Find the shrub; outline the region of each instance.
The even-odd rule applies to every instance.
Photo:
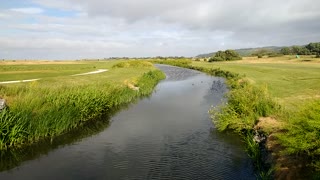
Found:
[[[279,57],[284,55],[277,53],[273,52],[275,53],[270,53],[269,52],[268,57]]]
[[[220,61],[224,61],[226,60],[221,57],[212,57],[210,58],[209,58],[208,62]]]
[[[232,50],[227,50],[225,51],[220,51],[216,52],[214,56],[208,59],[210,60],[207,61],[211,62],[216,61],[228,61],[237,60],[241,60],[242,58],[236,51]]]
[[[309,155],[312,157],[316,156],[320,156],[320,100],[315,100],[304,105],[300,111],[292,114],[289,118],[290,125],[286,129],[287,132],[279,135],[279,139],[286,148],[285,152],[289,154],[301,154],[301,153]],[[317,161],[320,163],[320,160]]]
[[[122,68],[137,67],[151,67],[153,66],[152,63],[151,63],[147,61],[135,60],[133,61],[127,61],[118,63],[112,66],[114,67],[111,68]]]
[[[251,130],[256,123],[259,117],[265,117],[273,114],[275,110],[279,109],[281,107],[269,96],[266,88],[253,86],[248,83],[234,84],[237,82],[233,82],[233,89],[229,92],[227,96],[228,100],[227,104],[217,108],[211,109],[212,118],[217,127],[221,132],[228,129],[232,129],[238,132],[245,130]]]
[[[153,63],[163,64],[167,64],[169,65],[183,67],[188,68],[192,62],[191,60],[183,59],[178,59],[176,60],[172,59],[169,59],[165,60],[157,60],[149,61]]]

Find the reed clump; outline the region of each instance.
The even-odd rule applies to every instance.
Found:
[[[281,143],[285,148],[283,152],[290,155],[298,155],[296,156],[303,155],[309,157],[311,162],[311,166],[315,168],[318,171],[320,171],[320,100],[314,100],[309,102],[308,102],[303,105],[298,112],[294,112],[287,115],[288,125],[284,127],[283,131],[286,132],[278,134],[278,138]]]
[[[112,66],[114,68],[136,68],[140,67],[138,68],[145,67],[153,67],[153,64],[147,61],[136,60],[132,60],[130,61],[126,61],[118,63]]]
[[[155,63],[166,64],[187,68],[201,71],[213,76],[223,77],[226,78],[229,89],[229,92],[226,94],[227,102],[218,107],[215,107],[210,110],[211,117],[217,129],[221,131],[230,130],[240,133],[246,145],[246,150],[248,154],[253,160],[258,172],[257,177],[261,179],[268,179],[272,176],[273,168],[265,168],[264,162],[261,161],[260,143],[255,142],[253,136],[253,129],[257,122],[259,117],[264,117],[276,114],[276,113],[281,111],[281,107],[273,99],[269,94],[266,87],[254,86],[247,81],[244,77],[246,77],[233,72],[221,70],[220,68],[211,68],[196,66],[192,66],[191,61],[169,60],[163,60],[161,61],[155,61]]]
[[[99,118],[113,109],[121,105],[131,102],[139,97],[150,94],[158,82],[166,77],[161,71],[152,69],[138,78],[137,83],[139,87],[138,91],[133,90],[123,84],[105,80],[102,76],[95,79],[91,78],[89,82],[75,83],[71,81],[64,81],[52,83],[52,82],[37,84],[36,82],[26,85],[0,86],[0,93],[3,97],[8,99],[9,105],[9,109],[0,112],[0,150],[4,150],[13,147],[19,147],[25,144],[35,143],[44,138],[50,138],[61,135],[83,125],[88,121]],[[149,63],[142,63],[145,65]]]

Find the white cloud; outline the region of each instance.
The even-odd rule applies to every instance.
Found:
[[[40,14],[44,12],[44,10],[40,8],[30,7],[27,7],[23,8],[11,8],[10,10],[15,12],[27,14]]]

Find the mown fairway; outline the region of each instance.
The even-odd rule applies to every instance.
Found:
[[[215,62],[195,61],[181,61],[167,60],[157,61],[157,63],[161,63],[179,66],[202,71],[214,76],[226,77],[230,90],[227,95],[228,103],[218,109],[215,108],[211,109],[212,119],[218,129],[222,131],[227,130],[233,130],[240,133],[244,138],[249,156],[253,159],[262,179],[269,178],[272,173],[273,168],[267,169],[262,165],[264,161],[261,157],[260,146],[254,139],[252,133],[257,132],[262,133],[268,140],[261,146],[266,146],[271,153],[272,163],[275,171],[275,178],[288,176],[303,179],[312,175],[319,180],[320,160],[320,134],[320,59],[307,56],[297,59],[293,56],[283,56],[272,58],[261,58],[247,57],[242,60],[236,61]],[[307,174],[306,169],[313,171]],[[240,76],[233,74],[237,72]]]
[[[27,143],[31,143],[39,140],[45,137],[51,137],[59,135],[81,125],[88,120],[99,118],[99,117],[122,104],[128,103],[140,96],[150,94],[158,81],[164,78],[164,74],[155,68],[150,62],[136,61],[83,61],[79,62],[22,62],[2,63],[0,73],[1,81],[19,80],[35,78],[40,78],[40,80],[26,83],[4,84],[0,84],[0,98],[6,99],[10,111],[4,109],[0,114],[0,149]],[[75,74],[95,71],[99,69],[108,69],[108,71],[97,74],[93,74],[81,76],[70,76]]]
[[[316,98],[320,98],[320,59],[318,59],[307,57],[303,57],[300,59],[296,59],[292,56],[284,56],[286,57],[268,58],[244,58],[244,60],[239,61],[211,63],[205,62],[193,62],[193,65],[197,66],[219,68],[233,72],[246,75],[247,78],[253,83],[259,85],[266,85],[271,95],[279,100],[279,102],[289,108],[297,107],[307,100]]]
[[[256,117],[252,123],[250,123],[247,129],[252,131],[257,128],[271,138],[265,144],[272,153],[273,161],[275,168],[275,177],[287,176],[300,177],[308,176],[304,168],[317,170],[309,174],[314,174],[315,179],[319,179],[320,161],[320,140],[319,142],[320,120],[320,59],[307,56],[300,59],[296,59],[292,56],[284,56],[273,58],[245,58],[240,61],[210,63],[206,62],[192,62],[193,66],[209,68],[218,68],[242,75],[255,87],[267,87],[271,97],[277,101],[282,107],[280,111],[276,111],[265,115],[267,118]],[[241,93],[234,93],[238,91],[231,90],[231,96],[229,96],[229,104],[219,117],[218,125],[221,124],[226,128],[236,129],[243,126],[243,123],[248,125],[245,120],[247,116],[241,116],[246,108],[251,104],[260,107],[260,103],[265,104],[260,97],[256,102],[250,100],[250,97],[260,96],[242,88]],[[257,108],[249,108],[249,110],[255,112]],[[260,148],[256,148],[253,152],[258,152]],[[252,140],[254,138],[250,137],[246,139]],[[262,92],[261,97],[265,97]]]
[[[14,61],[16,62],[8,61],[2,61],[0,64],[0,81],[7,81],[28,79],[43,78],[46,80],[53,79],[66,78],[71,75],[93,71],[100,69],[110,69],[113,65],[121,61],[50,61]],[[109,80],[117,81],[138,75],[142,72],[140,71],[130,70],[126,73],[121,73],[116,70],[113,70],[112,73],[104,73],[103,77]],[[83,79],[84,75],[82,77],[76,79]],[[91,78],[89,76],[85,78]]]

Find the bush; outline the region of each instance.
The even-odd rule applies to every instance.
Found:
[[[207,61],[211,62],[218,61],[228,61],[237,60],[241,60],[242,58],[236,51],[232,50],[227,50],[225,51],[220,51],[216,52],[214,56],[208,59],[210,60]]]
[[[263,56],[262,55],[258,55],[258,58],[263,58]]]
[[[269,52],[268,57],[279,57],[284,55],[277,53],[276,53],[270,53]]]
[[[221,57],[212,57],[210,58],[209,58],[208,62],[220,61],[224,61],[226,60]]]
[[[305,104],[299,112],[292,114],[289,118],[290,126],[285,130],[288,132],[279,135],[279,139],[286,148],[286,152],[289,154],[301,154],[301,153],[309,155],[312,157],[315,156],[320,156],[320,100],[316,100]]]
[[[136,67],[134,68],[139,67],[151,67],[153,66],[152,63],[151,63],[147,61],[135,60],[133,61],[127,61],[118,63],[112,66],[114,67],[111,68],[123,68]]]
[[[229,102],[221,107],[215,108],[211,110],[212,118],[217,127],[221,132],[228,129],[232,129],[238,132],[240,132],[244,130],[248,131],[252,129],[259,117],[265,117],[271,115],[281,107],[269,96],[266,88],[253,86],[246,82],[241,83],[234,81],[232,84],[233,88],[227,96]]]
[[[149,62],[161,64],[166,64],[174,66],[178,66],[188,68],[192,62],[191,60],[183,59],[178,59],[176,60],[172,59],[169,59],[165,60],[153,60]]]

